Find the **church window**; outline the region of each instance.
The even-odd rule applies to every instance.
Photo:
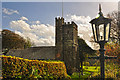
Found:
[[[69,34],[69,30],[68,29],[67,34]]]

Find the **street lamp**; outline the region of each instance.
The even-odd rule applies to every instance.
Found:
[[[92,25],[92,29],[93,33],[94,41],[100,45],[100,50],[99,48],[100,54],[100,63],[101,77],[103,80],[105,77],[104,66],[104,62],[105,58],[104,57],[104,53],[105,49],[104,48],[104,44],[109,41],[110,34],[111,22],[112,20],[108,18],[106,18],[104,17],[102,12],[101,11],[101,4],[99,4],[99,14],[98,12],[99,15],[100,16],[90,21],[91,25]]]

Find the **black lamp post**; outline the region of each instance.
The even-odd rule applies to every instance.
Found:
[[[100,54],[100,65],[101,75],[101,79],[105,80],[104,79],[105,77],[104,64],[104,59],[105,61],[104,53],[105,49],[104,48],[104,44],[109,41],[110,34],[111,22],[112,20],[108,18],[106,18],[104,17],[102,12],[101,11],[101,6],[99,3],[99,17],[96,18],[90,21],[90,22],[92,26],[92,28],[94,40],[96,42],[100,45],[100,50],[99,48]]]

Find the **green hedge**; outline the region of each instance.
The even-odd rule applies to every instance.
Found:
[[[58,61],[47,61],[31,60],[25,59],[16,57],[8,56],[2,56],[2,74],[3,78],[35,78],[50,79],[70,79],[69,75],[67,75],[66,68],[64,62]]]

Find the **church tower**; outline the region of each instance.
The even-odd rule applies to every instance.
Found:
[[[55,40],[56,38],[55,44],[56,48],[56,52],[55,56],[56,60],[63,60],[63,55],[62,50],[63,52],[63,47],[62,34],[62,26],[64,23],[64,18],[63,17],[59,18],[61,17],[57,18],[55,18],[55,25],[56,31]]]
[[[59,18],[61,17],[55,19],[56,37],[56,43],[55,41],[56,48],[55,59],[58,60],[64,61],[65,64],[67,69],[67,73],[71,75],[72,73],[77,71],[77,66],[79,66],[79,63],[77,63],[77,60],[79,60],[78,57],[79,57],[78,52],[78,32],[77,25],[73,22],[70,23],[69,21],[67,24],[64,22],[64,18],[63,17]]]
[[[77,38],[78,34],[77,25],[73,22],[72,21],[70,25],[69,21],[68,24],[64,24],[62,29],[63,29],[62,33],[63,37],[63,58],[66,65],[68,74],[71,74],[76,71],[76,70],[77,62],[76,64],[77,58],[78,44],[78,36]]]

